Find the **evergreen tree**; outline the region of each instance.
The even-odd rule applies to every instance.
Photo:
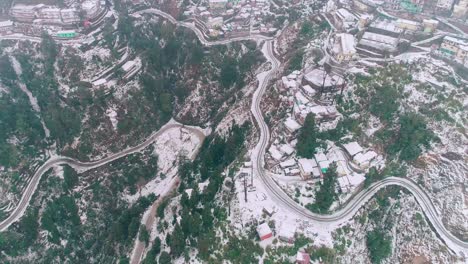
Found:
[[[306,117],[304,124],[299,133],[297,145],[297,155],[306,158],[313,158],[316,148],[319,146],[317,142],[317,136],[318,132],[315,123],[315,114],[309,113]]]

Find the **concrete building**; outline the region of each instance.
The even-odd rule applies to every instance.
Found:
[[[460,46],[456,55],[456,60],[465,65],[468,63],[468,46]]]
[[[299,264],[310,264],[310,255],[304,252],[298,252],[296,256],[296,263]]]
[[[421,27],[421,23],[415,21],[403,19],[398,19],[396,22],[396,24],[399,28],[403,30],[416,31],[420,29]]]
[[[207,24],[208,27],[212,29],[218,29],[222,27],[223,25],[223,17],[215,17],[213,18],[209,18]]]
[[[227,0],[209,0],[209,5],[210,9],[223,9],[225,8],[227,4]]]
[[[86,0],[81,4],[81,8],[86,14],[86,18],[88,19],[92,19],[96,17],[101,13],[102,9],[101,5],[99,0]]]
[[[404,11],[412,13],[418,13],[422,12],[424,5],[425,0],[400,0],[400,6]]]
[[[353,159],[354,162],[362,168],[364,169],[369,167],[370,166],[370,162],[376,158],[377,157],[377,153],[373,151],[368,151],[365,153],[361,152],[355,155]]]
[[[396,21],[387,19],[377,19],[371,23],[368,29],[369,32],[374,33],[385,35],[392,37],[399,37],[403,31],[399,26],[398,28]]]
[[[45,7],[37,10],[37,18],[42,20],[58,23],[62,22],[61,21],[61,15],[60,10],[59,8],[49,7]]]
[[[432,19],[425,19],[424,18],[423,23],[424,32],[429,33],[430,33],[434,32],[437,28],[439,24],[439,21]]]
[[[352,142],[344,144],[343,143],[343,147],[350,156],[352,157],[359,153],[360,153],[364,150],[363,149],[357,142]]]
[[[302,158],[298,160],[299,167],[301,176],[304,180],[309,179],[313,177],[316,178],[320,177],[320,170],[317,163],[315,159],[308,159]]]
[[[293,133],[297,131],[301,126],[297,121],[291,118],[288,118],[284,123],[285,126],[288,132],[292,134]]]
[[[2,35],[11,34],[13,31],[14,23],[10,20],[6,20],[8,21],[0,21],[0,35]]]
[[[335,38],[335,42],[333,48],[333,53],[335,57],[339,62],[348,61],[352,59],[356,54],[355,44],[355,40],[353,35],[346,33],[339,33],[341,34],[337,34]]]
[[[285,161],[280,163],[280,167],[283,169],[285,169],[296,165],[296,161],[293,159],[289,159]]]
[[[462,19],[466,19],[467,18],[468,4],[468,0],[461,0],[456,4],[454,5],[453,10],[453,14],[452,12],[453,17]]]
[[[451,10],[454,2],[454,0],[437,0],[437,2],[436,7],[441,10],[445,10],[447,11]]]
[[[10,11],[11,16],[17,21],[30,23],[33,22],[40,24],[64,24],[68,25],[80,22],[79,9],[80,7],[66,8],[61,9],[54,6],[48,6],[43,4],[33,5],[29,5],[17,4],[12,7]],[[97,17],[102,13],[103,7],[99,0],[87,0],[81,3],[81,9],[84,11],[86,19],[91,20]]]
[[[384,8],[392,10],[400,10],[401,6],[400,5],[401,0],[384,0]]]
[[[468,47],[468,41],[466,41],[449,36],[444,37],[444,38],[440,48],[440,51],[446,55],[452,57],[458,56],[459,50],[464,47]]]
[[[344,82],[343,78],[339,76],[333,74],[333,73],[328,74],[323,70],[318,68],[311,71],[304,75],[304,79],[307,84],[318,91],[329,92],[333,92],[338,90]]]
[[[62,9],[60,10],[61,18],[62,22],[66,24],[71,24],[78,23],[80,22],[80,18],[77,10],[75,9],[70,8],[66,9]]]
[[[273,235],[272,231],[268,225],[267,223],[260,224],[262,225],[257,226],[256,230],[260,239],[262,241],[272,237]]]
[[[18,4],[19,5],[15,5],[10,9],[10,13],[13,18],[18,21],[23,22],[32,22],[36,17],[36,10],[41,7],[40,6],[40,5],[35,6]]]
[[[293,244],[295,240],[295,231],[296,233],[295,227],[288,224],[283,224],[280,229],[278,233],[278,235],[279,239],[283,241],[288,243]]]
[[[359,45],[368,48],[381,52],[388,52],[392,53],[397,51],[398,39],[396,38],[385,35],[373,33],[371,32],[365,32],[363,36],[359,42]]]
[[[351,12],[344,8],[339,8],[335,13],[336,17],[337,17],[341,24],[344,29],[348,29],[353,27],[357,24],[358,20],[358,17],[351,13]]]

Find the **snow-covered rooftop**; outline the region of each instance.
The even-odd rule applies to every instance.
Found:
[[[294,159],[289,159],[285,161],[280,163],[280,167],[284,169],[285,168],[291,167],[295,165],[296,163]]]
[[[267,236],[271,234],[272,234],[272,232],[270,228],[267,223],[264,223],[257,226],[256,230],[260,238],[261,237]]]
[[[288,118],[284,123],[286,127],[290,132],[294,132],[298,130],[298,129],[302,127],[301,126],[297,121],[291,118]]]
[[[353,156],[363,151],[363,148],[356,142],[352,142],[344,144],[343,145],[343,146],[348,153],[349,153],[349,155]]]
[[[298,160],[299,165],[304,173],[307,174],[311,174],[313,171],[317,166],[317,162],[313,159],[308,159],[302,158]]]

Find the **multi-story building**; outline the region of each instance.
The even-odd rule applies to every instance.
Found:
[[[39,6],[35,6],[18,4],[19,5],[15,5],[10,9],[10,13],[13,18],[18,21],[23,22],[32,22],[36,17],[36,10]]]
[[[92,19],[96,17],[101,13],[102,9],[101,5],[99,0],[88,0],[84,2],[81,5],[82,10],[85,11],[87,20],[88,19]]]
[[[80,22],[80,18],[77,10],[75,9],[61,9],[60,14],[61,12],[61,18],[64,24],[72,24]]]
[[[395,10],[399,10],[400,8],[400,4],[401,0],[384,0],[384,7],[387,9]]]
[[[468,61],[468,45],[466,46],[462,46],[464,45],[460,46],[459,45],[458,51],[456,55],[456,59],[463,64],[466,64]]]
[[[406,11],[412,13],[420,13],[423,9],[424,4],[424,0],[401,0],[400,3],[401,8]]]
[[[332,50],[335,57],[339,62],[352,60],[351,59],[355,56],[356,52],[355,45],[355,40],[353,35],[346,33],[341,33],[336,35],[335,39],[335,43]]]
[[[227,4],[227,0],[209,0],[209,3],[210,9],[223,9],[225,8]]]
[[[415,21],[403,19],[398,19],[396,22],[397,27],[398,27],[403,30],[416,31],[420,29],[421,25],[421,23]]]
[[[60,9],[58,8],[48,7],[44,7],[42,8],[38,8],[36,14],[38,20],[39,18],[42,22],[47,23],[61,23],[61,16]]]
[[[439,21],[431,19],[424,19],[423,22],[424,32],[429,33],[431,33],[435,31],[438,26],[439,22]]]
[[[68,25],[78,23],[81,19],[79,13],[80,8],[66,8],[62,9],[52,6],[47,6],[43,4],[33,5],[25,5],[19,4],[13,6],[10,11],[11,16],[17,21],[24,22],[36,22],[40,24],[64,24]],[[83,10],[85,19],[91,20],[99,16],[102,12],[104,5],[98,0],[87,0],[81,3],[81,10]]]
[[[12,21],[8,20],[6,21],[0,21],[0,35],[8,34],[12,32],[13,30],[13,25],[14,25]]]
[[[455,57],[461,61],[465,60],[468,47],[468,42],[460,39],[459,39],[449,36],[444,37],[444,38],[440,48],[440,51],[444,54],[450,57]]]
[[[438,0],[436,6],[438,9],[442,10],[447,11],[451,10],[454,2],[454,0]]]
[[[468,4],[468,0],[461,0],[456,4],[454,5],[453,10],[453,14],[452,12],[453,17],[459,18],[461,19],[465,19],[467,18]]]

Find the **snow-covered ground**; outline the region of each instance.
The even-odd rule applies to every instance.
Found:
[[[236,177],[235,183],[236,197],[232,204],[230,219],[231,224],[237,232],[242,232],[244,226],[249,223],[256,223],[267,222],[273,220],[275,224],[276,233],[280,232],[281,228],[295,229],[297,233],[313,239],[315,245],[325,245],[329,247],[333,247],[332,231],[337,227],[333,225],[319,224],[297,217],[295,213],[291,213],[287,209],[277,206],[278,203],[273,198],[268,196],[268,192],[265,190],[261,181],[254,176],[253,183],[254,188],[250,187],[247,188],[247,201],[245,201],[244,182],[240,177]],[[272,238],[261,243],[265,246],[269,244],[274,239]],[[265,210],[269,212],[274,212],[270,217],[264,212]],[[251,179],[249,175],[247,182],[250,184]]]
[[[184,128],[170,128],[163,134],[158,137],[154,144],[154,151],[158,158],[158,177],[156,177],[143,186],[140,191],[133,195],[124,196],[126,200],[132,203],[142,196],[146,196],[152,193],[156,195],[160,195],[166,191],[167,187],[171,185],[172,179],[176,174],[178,165],[179,157],[182,155],[190,159],[193,159],[201,146],[201,140],[189,130]]]

